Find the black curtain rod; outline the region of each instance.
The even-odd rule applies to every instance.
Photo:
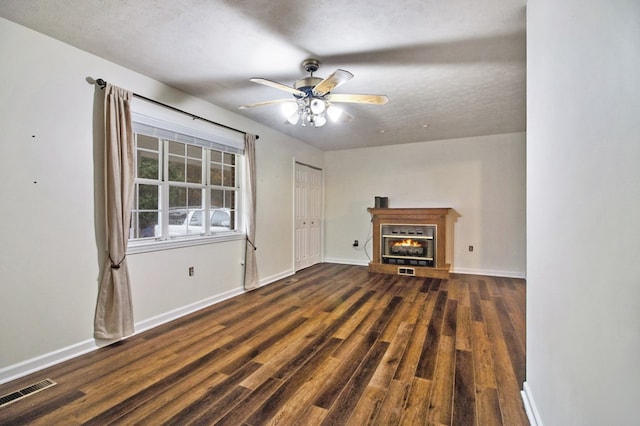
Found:
[[[231,127],[196,115],[163,103],[153,99],[140,95],[136,93],[133,93],[133,97],[134,96],[161,106],[168,108],[172,110],[189,116],[193,119],[197,119],[234,131],[241,133],[246,134],[247,132],[237,129]],[[99,77],[95,82],[103,90],[106,86],[107,82]],[[260,139],[258,135],[256,135],[256,139]]]

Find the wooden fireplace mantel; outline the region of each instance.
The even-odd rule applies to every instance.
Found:
[[[369,266],[369,271],[379,273],[412,275],[420,277],[449,278],[450,265],[446,263],[446,239],[447,217],[452,208],[367,208],[372,215],[373,229],[373,256]],[[434,266],[400,266],[392,264],[383,263],[381,243],[381,224],[414,225],[431,225],[436,227],[436,234]]]

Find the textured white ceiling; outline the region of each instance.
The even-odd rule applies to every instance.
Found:
[[[325,150],[384,145],[525,131],[525,0],[350,0],[287,0],[265,1],[230,0],[0,0],[0,16],[31,28],[255,120]],[[307,57],[317,57],[322,63],[316,76],[325,77],[338,68],[349,70],[356,77],[333,92],[386,94],[390,100],[385,106],[345,104],[345,110],[355,117],[354,121],[316,128],[287,125],[277,105],[245,110],[238,110],[239,105],[289,97],[287,93],[247,81],[252,77],[263,77],[289,85],[306,74],[300,66]]]

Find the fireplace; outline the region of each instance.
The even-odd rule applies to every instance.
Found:
[[[428,225],[406,224],[381,224],[382,263],[389,264],[423,266],[434,267],[434,255],[435,251],[434,242],[436,227]]]
[[[446,242],[446,219],[450,208],[374,208],[369,210],[373,217],[373,257],[368,269],[373,272],[428,277],[447,278],[449,273],[450,265],[445,262]]]

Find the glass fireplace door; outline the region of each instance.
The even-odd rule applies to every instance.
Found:
[[[397,225],[381,225],[381,251],[383,263],[391,264],[417,266],[434,266],[435,256],[435,243],[436,225]]]

